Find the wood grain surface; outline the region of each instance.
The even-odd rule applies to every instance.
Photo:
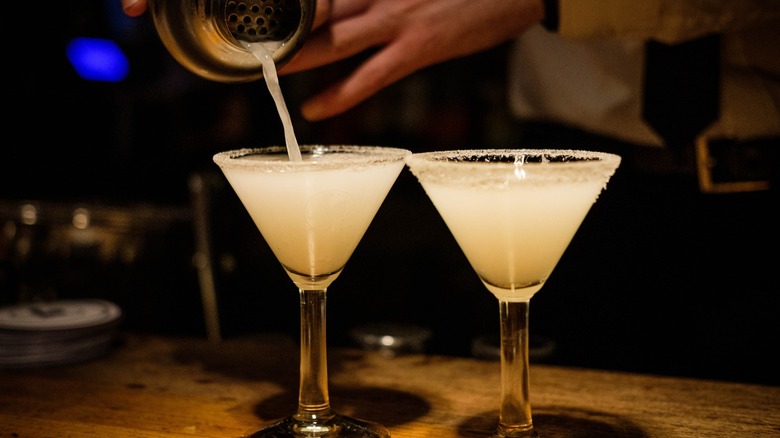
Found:
[[[214,343],[198,339],[164,337],[123,333],[108,356],[88,362],[40,369],[0,370],[0,438],[132,437],[137,438],[183,437],[243,437],[275,419],[294,413],[297,402],[298,378],[298,349],[294,340],[272,335],[235,339]],[[531,397],[535,424],[542,438],[643,437],[780,437],[780,387],[775,387],[557,367],[532,363]],[[488,437],[495,427],[498,413],[499,367],[497,362],[455,357],[412,355],[390,358],[358,350],[341,349],[329,351],[330,398],[332,407],[340,413],[378,422],[387,426],[394,438]]]

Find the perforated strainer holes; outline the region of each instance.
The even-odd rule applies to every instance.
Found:
[[[283,41],[294,32],[300,20],[300,6],[297,0],[229,0],[226,4],[226,18],[229,30],[237,40],[250,42],[269,41]]]

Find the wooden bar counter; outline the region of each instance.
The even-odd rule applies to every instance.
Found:
[[[205,340],[122,333],[117,346],[104,357],[83,363],[36,369],[0,370],[0,438],[212,437],[227,438],[246,436],[276,418],[292,414],[297,406],[298,350],[294,342],[283,337],[261,336],[211,343]],[[531,396],[535,423],[542,438],[590,437],[780,437],[780,387],[753,385],[557,367],[531,364]],[[438,356],[409,355],[392,358],[350,349],[329,350],[330,400],[336,412],[383,423],[395,438],[487,437],[494,429],[498,416],[499,370],[498,362]]]

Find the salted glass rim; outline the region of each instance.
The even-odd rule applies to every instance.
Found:
[[[353,167],[364,165],[373,165],[400,161],[413,152],[406,149],[382,146],[358,145],[299,145],[300,151],[307,159],[303,161],[292,161],[287,158],[287,146],[272,146],[252,148],[243,148],[219,152],[213,156],[213,160],[221,169],[239,169],[260,171],[264,170],[277,172],[282,171],[295,171],[317,169],[334,169],[346,166]],[[346,160],[331,160],[326,157],[336,155],[349,158]],[[273,158],[265,160],[261,157],[265,155]],[[253,159],[238,159],[252,155]]]
[[[415,153],[405,157],[405,161],[414,175],[422,181],[432,181],[474,183],[476,178],[481,181],[498,180],[505,182],[512,180],[529,181],[559,182],[598,179],[608,180],[619,166],[621,159],[620,155],[604,152],[570,149],[534,149],[530,148],[510,149],[469,149],[438,151]],[[527,161],[521,157],[546,157],[555,161]],[[501,157],[502,161],[476,160],[476,157]],[[515,160],[505,160],[513,156]]]

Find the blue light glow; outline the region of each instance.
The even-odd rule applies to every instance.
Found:
[[[86,80],[109,82],[119,82],[125,79],[129,72],[129,61],[119,46],[113,41],[105,39],[79,37],[71,40],[68,44],[66,50],[67,58],[79,76]]]

